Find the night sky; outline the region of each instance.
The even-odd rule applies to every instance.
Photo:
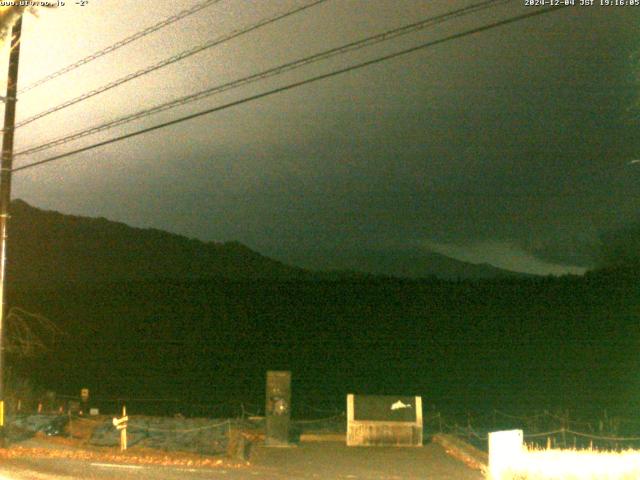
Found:
[[[590,262],[576,260],[575,252],[594,242],[602,230],[637,222],[640,203],[640,164],[629,163],[640,156],[638,93],[640,69],[639,7],[585,7],[575,6],[456,40],[74,156],[15,174],[13,196],[45,209],[90,216],[100,216],[137,226],[158,228],[209,241],[237,240],[264,254],[297,264],[313,251],[319,266],[325,251],[360,247],[432,249],[467,260],[538,273],[581,272]],[[16,151],[302,57],[474,3],[460,1],[370,0],[330,0],[142,77],[25,126],[16,132]],[[18,121],[199,44],[305,3],[301,0],[222,0],[211,7],[19,96]],[[25,17],[19,80],[20,88],[198,2],[190,0],[145,2],[130,0],[89,0],[84,8],[73,3]],[[202,100],[34,155],[15,157],[18,166],[316,75],[540,8],[515,0],[434,27]]]

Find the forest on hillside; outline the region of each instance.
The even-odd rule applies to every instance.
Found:
[[[318,406],[340,407],[347,393],[421,394],[432,408],[477,411],[494,408],[516,411],[561,407],[588,414],[590,409],[635,410],[640,402],[640,277],[634,269],[612,269],[576,276],[470,281],[409,280],[375,277],[360,279],[291,281],[234,281],[215,279],[70,285],[56,288],[20,288],[9,292],[12,304],[52,319],[61,333],[48,339],[49,351],[35,357],[9,357],[13,370],[38,385],[62,394],[76,394],[83,385],[100,397],[178,398],[187,403],[231,401],[262,402],[266,369],[292,370],[294,399]]]

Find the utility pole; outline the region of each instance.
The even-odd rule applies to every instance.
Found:
[[[4,335],[7,310],[5,289],[6,279],[6,272],[7,228],[11,195],[11,187],[14,135],[19,57],[22,22],[22,16],[20,16],[14,25],[11,32],[11,46],[8,73],[5,106],[4,126],[2,144],[2,153],[0,167],[0,447],[4,447],[6,443],[5,417],[4,364]]]

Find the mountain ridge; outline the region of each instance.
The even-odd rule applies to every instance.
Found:
[[[326,253],[335,265],[328,268],[315,268],[307,262],[272,258],[257,252],[237,241],[220,242],[207,242],[153,228],[139,228],[100,217],[96,218],[64,214],[56,211],[39,209],[22,200],[17,199],[12,202],[12,213],[9,226],[7,267],[10,278],[20,284],[47,284],[175,279],[192,279],[214,277],[240,280],[263,279],[317,279],[364,278],[372,276],[409,278],[474,279],[527,276],[488,265],[466,263],[434,252],[411,252],[407,255],[363,248],[357,254],[349,250]]]
[[[294,278],[308,274],[303,269],[288,266],[259,254],[238,242],[214,243],[190,238],[156,229],[142,229],[106,219],[67,215],[54,211],[40,210],[20,200],[14,200],[9,228],[8,247],[8,273],[20,282],[39,284],[44,281],[58,283],[91,281],[98,282],[170,278],[189,279],[220,276],[240,279],[257,278]]]

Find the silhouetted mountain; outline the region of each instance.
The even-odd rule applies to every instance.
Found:
[[[27,284],[128,281],[158,279],[190,279],[212,277],[221,277],[237,279],[276,278],[293,278],[309,274],[301,269],[288,266],[259,254],[237,242],[215,243],[196,240],[154,229],[140,229],[104,219],[75,216],[37,209],[17,199],[12,205],[12,214],[10,222],[8,266],[9,274],[14,281]]]
[[[341,250],[317,250],[306,255],[300,254],[283,255],[281,259],[285,262],[295,264],[308,269],[324,271],[355,271],[364,272],[374,275],[382,275],[412,279],[435,277],[448,280],[465,279],[481,279],[534,276],[501,269],[485,263],[477,264],[461,261],[452,258],[423,248],[394,248],[384,249],[362,248],[358,249],[350,248]]]
[[[638,268],[640,264],[640,221],[626,226],[606,231],[602,233],[600,239],[601,243],[600,254],[598,260],[598,266],[606,268],[613,267],[630,267]]]
[[[524,276],[485,264],[473,264],[456,260],[424,249],[384,250],[368,249],[312,252],[306,257],[284,259],[289,265],[262,255],[237,242],[205,242],[158,230],[136,228],[102,218],[90,218],[37,209],[20,200],[15,200],[12,205],[12,214],[10,223],[8,268],[12,281],[22,284],[35,284],[133,281],[167,279],[183,280],[218,277],[238,280],[255,279],[302,279],[331,280],[367,278],[373,276],[417,278],[437,277],[443,279],[479,279]]]

